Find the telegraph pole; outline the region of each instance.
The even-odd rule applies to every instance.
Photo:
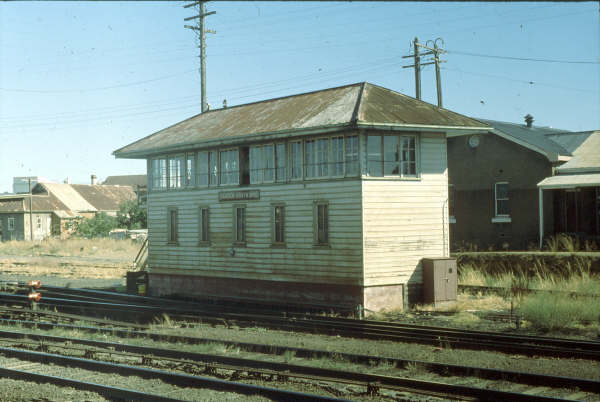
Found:
[[[197,26],[184,25],[185,28],[191,29],[196,31],[198,36],[199,41],[200,55],[199,54],[200,62],[201,92],[201,112],[203,113],[207,110],[206,93],[206,33],[216,33],[216,31],[205,29],[205,17],[216,13],[215,11],[209,12],[207,14],[205,5],[206,1],[196,1],[196,2],[183,6],[186,8],[197,6],[198,8],[198,15],[190,17],[184,18],[184,21],[189,21],[197,18]]]
[[[29,206],[30,234],[30,240],[33,241],[33,231],[32,212],[32,192],[31,181],[31,177],[28,178],[29,190]]]
[[[403,68],[415,68],[415,74],[416,96],[417,100],[421,100],[421,84],[420,71],[421,67],[428,65],[435,64],[436,74],[436,83],[437,91],[438,107],[443,108],[441,82],[441,77],[439,64],[446,61],[438,59],[441,53],[446,53],[446,51],[438,47],[438,40],[444,44],[442,39],[438,38],[434,41],[427,41],[425,45],[418,42],[418,38],[415,36],[414,43],[414,54],[403,56],[403,58],[407,58],[414,57],[414,65],[403,66]],[[420,56],[427,56],[432,54],[434,57],[433,62],[421,63]],[[424,53],[419,53],[419,48],[427,49],[428,51]],[[433,42],[433,48],[428,46],[429,42]]]

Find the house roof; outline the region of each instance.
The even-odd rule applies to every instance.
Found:
[[[508,140],[519,144],[527,148],[540,153],[548,158],[552,162],[569,159],[568,158],[572,154],[560,144],[552,140],[548,135],[567,132],[566,130],[554,129],[555,128],[537,126],[527,127],[527,125],[486,119],[477,119],[495,128],[492,132]]]
[[[67,210],[66,205],[61,202],[58,198],[51,193],[47,194],[34,194],[31,199],[32,209],[33,212],[54,212]],[[29,212],[29,194],[21,194],[16,196],[10,196],[0,197],[0,212]]]
[[[94,185],[71,184],[57,183],[39,183],[33,189],[34,193],[52,195],[65,205],[64,209],[76,212],[119,211],[119,205],[124,201],[137,199],[132,187],[128,186]]]
[[[443,131],[452,129],[481,130],[490,129],[487,125],[473,119],[410,97],[388,89],[365,82],[301,94],[208,111],[185,120],[132,143],[113,152],[117,158],[143,158],[161,153],[182,151],[195,147],[201,148],[218,144],[229,144],[252,141],[254,137],[316,134],[351,127],[387,128]]]
[[[147,182],[147,177],[144,173],[140,175],[128,175],[108,176],[102,184],[105,185],[117,185],[138,186],[142,186],[140,187],[146,186]]]
[[[550,133],[544,134],[547,138],[557,143],[571,153],[572,153],[595,131],[569,132]]]
[[[572,152],[573,156],[567,163],[558,167],[557,170],[560,173],[572,173],[581,172],[600,171],[600,131],[595,131],[591,132],[583,132],[588,135],[582,143]]]
[[[120,204],[124,201],[137,199],[132,187],[128,186],[106,185],[92,185],[72,184],[73,189],[80,194],[82,198],[99,211],[118,211]]]
[[[543,189],[577,188],[578,187],[593,187],[600,186],[600,173],[594,173],[590,174],[566,174],[547,177],[536,185]]]

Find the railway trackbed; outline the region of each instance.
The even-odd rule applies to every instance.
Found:
[[[187,322],[198,321],[205,323],[232,325],[243,327],[258,326],[271,329],[342,336],[346,337],[414,343],[477,350],[486,350],[530,356],[548,356],[566,358],[574,358],[600,361],[600,342],[589,340],[578,340],[531,336],[493,332],[464,330],[444,327],[423,326],[382,321],[361,320],[294,313],[285,313],[269,311],[255,311],[249,312],[225,306],[183,302],[87,290],[62,288],[59,292],[71,298],[43,297],[38,306],[65,312],[73,312],[115,317],[129,317],[134,316],[139,320],[151,321],[166,314],[173,320],[181,319]],[[27,295],[1,293],[0,299],[7,303],[28,304]],[[110,301],[114,297],[118,302]]]
[[[160,370],[138,369],[112,361],[98,361],[101,354],[110,360],[129,359],[147,366],[162,367],[166,364],[195,374],[200,373],[224,376],[231,379],[266,377],[270,381],[287,381],[291,378],[306,382],[341,384],[364,388],[365,395],[376,397],[383,389],[391,391],[413,393],[441,398],[504,401],[532,401],[563,400],[559,398],[536,395],[542,392],[541,386],[573,389],[566,395],[583,396],[582,391],[591,393],[587,397],[594,397],[600,388],[597,381],[492,370],[480,375],[481,368],[453,368],[454,372],[477,373],[481,377],[509,380],[534,386],[534,392],[521,393],[498,390],[488,385],[484,388],[404,378],[289,364],[270,361],[240,358],[167,349],[81,339],[2,331],[0,337],[5,342],[19,342],[11,348],[0,346],[0,355],[31,361],[58,364],[121,374],[152,377],[171,383],[181,384],[182,378],[176,374],[174,378]],[[276,399],[295,400],[288,395],[261,390],[261,395]],[[86,357],[82,358],[46,352],[50,349],[64,349],[73,354]],[[437,371],[448,371],[451,366],[437,364]],[[204,385],[213,389],[221,389],[222,383]],[[191,380],[194,385],[206,381],[203,376],[201,380]],[[396,361],[396,364],[415,364],[415,362]],[[361,356],[373,362],[374,356]],[[36,352],[31,349],[41,349],[45,352]],[[251,391],[242,388],[243,393]],[[313,354],[324,352],[309,351]],[[81,344],[85,347],[74,347]],[[189,382],[189,374],[185,379]],[[423,364],[436,364],[419,362]]]

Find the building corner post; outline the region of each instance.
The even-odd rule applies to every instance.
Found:
[[[538,189],[539,199],[539,247],[541,251],[543,245],[544,229],[544,223],[543,219],[544,215],[543,196],[543,190],[540,186]]]

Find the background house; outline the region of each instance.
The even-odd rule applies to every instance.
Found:
[[[494,128],[484,135],[461,135],[448,138],[448,160],[451,213],[450,236],[453,250],[464,248],[525,249],[531,246],[537,246],[539,237],[538,191],[536,183],[553,174],[553,169],[571,157],[571,153],[562,145],[548,137],[565,131],[544,127],[533,126],[531,117],[524,125],[483,119],[478,119]],[[544,195],[544,204],[548,206],[544,211],[545,233],[554,233],[552,194],[548,193]]]
[[[578,236],[583,239],[600,240],[600,131],[565,133],[549,136],[554,141],[561,144],[572,152],[572,159],[555,169],[553,176],[545,178],[538,185],[540,193],[540,238],[552,231],[556,233],[565,233]],[[553,211],[552,221],[547,221],[548,210]],[[547,200],[549,193],[552,197],[552,203],[548,204]]]
[[[100,212],[115,216],[119,209],[119,205],[126,200],[136,200],[136,195],[131,186],[120,186],[83,185],[59,183],[39,182],[32,190],[32,195],[26,194],[19,194],[4,196],[0,196],[0,240],[41,240],[50,236],[65,237],[70,234],[73,220],[80,217],[89,218]]]
[[[362,306],[369,309],[402,308],[411,298],[416,301],[423,285],[421,262],[422,258],[448,256],[446,134],[489,131],[489,125],[369,83],[361,83],[205,112],[114,151],[116,158],[147,158],[149,180],[148,207],[149,253],[148,259],[149,291],[153,295],[174,294],[196,295],[306,304]]]
[[[108,176],[102,184],[105,185],[117,185],[124,186],[124,185],[133,187],[137,197],[137,201],[140,206],[146,206],[147,196],[147,177],[146,173],[141,175],[128,175]]]

